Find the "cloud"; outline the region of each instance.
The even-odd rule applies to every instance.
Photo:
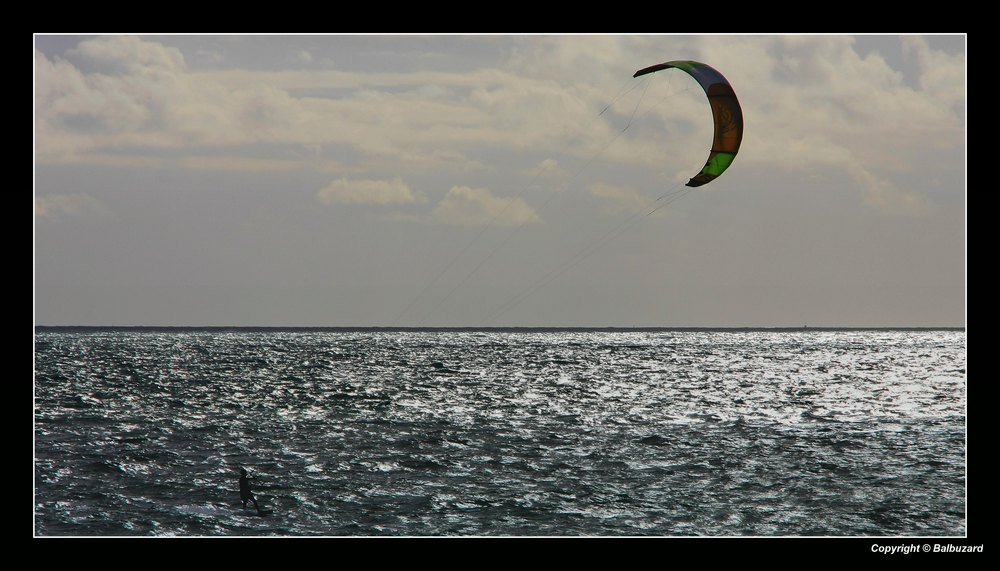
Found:
[[[462,186],[453,186],[432,213],[432,220],[442,223],[453,225],[477,225],[518,226],[541,222],[540,216],[520,197],[499,198],[492,195],[488,189]]]
[[[390,180],[351,180],[344,178],[333,181],[317,193],[319,200],[326,204],[358,204],[379,205],[404,204],[427,201],[423,195],[413,192],[405,182],[398,176]]]
[[[928,197],[917,192],[901,190],[890,181],[881,179],[866,170],[856,169],[851,175],[864,192],[864,203],[868,206],[884,213],[914,217],[923,217],[927,215],[931,207]]]
[[[691,79],[675,69],[631,81],[633,70],[664,60],[665,47],[678,56],[710,62],[729,78],[741,98],[748,127],[735,169],[717,184],[730,184],[742,169],[780,173],[811,171],[833,164],[889,182],[937,164],[939,172],[955,161],[934,156],[964,148],[965,55],[936,51],[921,37],[884,38],[898,44],[904,57],[915,63],[919,76],[911,82],[878,51],[860,52],[850,36],[516,36],[485,40],[504,44],[503,60],[474,60],[454,71],[349,71],[341,69],[250,70],[191,70],[179,50],[135,37],[113,36],[85,40],[63,57],[36,54],[36,156],[40,162],[97,161],[101,155],[132,153],[154,156],[159,148],[197,155],[202,148],[260,144],[348,149],[355,165],[377,180],[389,169],[402,174],[507,170],[497,156],[525,158],[525,164],[536,163],[535,151],[557,159],[568,172],[626,167],[647,167],[679,181],[693,175],[703,163],[712,136],[710,106]],[[286,165],[323,169],[322,160],[290,156],[274,157]],[[939,173],[937,179],[955,179],[955,174]]]
[[[904,54],[915,59],[918,63],[919,73],[918,81],[921,89],[947,106],[951,106],[957,111],[963,111],[965,104],[966,71],[964,54],[960,55],[950,54],[932,50],[929,46],[926,39],[918,36],[903,36],[901,40]]]
[[[83,159],[103,153],[120,153],[124,150],[152,153],[159,149],[180,149],[202,146],[220,146],[267,142],[290,142],[299,139],[296,130],[308,121],[299,102],[282,89],[259,83],[232,89],[218,82],[188,72],[183,56],[179,50],[127,36],[115,36],[85,40],[66,55],[79,65],[67,59],[49,59],[39,51],[35,52],[36,157],[41,162],[62,162]]]
[[[99,71],[101,75],[154,75],[158,73],[174,74],[185,70],[186,63],[180,50],[159,43],[145,41],[133,36],[114,36],[83,41],[75,48],[67,52],[70,57],[77,59]]]
[[[594,133],[585,131],[584,119],[593,117],[594,102],[554,78],[526,76],[489,67],[457,72],[349,72],[334,70],[255,71],[251,70],[190,70],[180,50],[126,35],[86,39],[64,57],[49,58],[36,50],[36,102],[37,156],[41,162],[58,162],[140,147],[151,153],[160,148],[180,149],[209,145],[228,146],[261,142],[301,145],[348,145],[366,156],[396,161],[403,156],[408,169],[483,168],[478,159],[469,159],[469,148],[539,149],[566,148],[567,137],[592,143]],[[193,51],[191,58],[201,59],[201,51]]]
[[[550,158],[546,158],[538,163],[537,168],[539,172],[554,171],[559,168],[558,162],[554,159]]]
[[[601,182],[597,182],[589,186],[586,190],[593,196],[602,199],[616,208],[616,209],[631,212],[637,212],[646,207],[650,206],[652,201],[641,193],[629,186],[612,185]]]
[[[778,36],[763,38],[714,38],[703,41],[705,61],[717,62],[740,96],[746,121],[743,146],[734,166],[719,183],[727,185],[739,184],[738,173],[755,171],[777,177],[791,173],[814,175],[834,171],[850,177],[855,184],[841,189],[856,196],[859,204],[885,213],[919,215],[933,204],[928,184],[921,190],[902,181],[915,178],[947,180],[962,177],[960,155],[964,145],[965,55],[930,51],[925,40],[917,37],[882,38],[887,55],[896,42],[905,56],[917,61],[918,77],[911,81],[879,51],[860,52],[850,36]]]
[[[94,215],[103,215],[108,213],[106,207],[99,201],[86,193],[67,193],[63,194],[51,194],[35,197],[35,214],[38,219],[56,219],[62,217],[72,217]]]
[[[195,50],[195,59],[203,65],[217,66],[225,62],[225,56],[218,52],[217,51],[204,49],[198,48],[200,49]]]

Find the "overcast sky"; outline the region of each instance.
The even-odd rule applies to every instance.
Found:
[[[35,323],[50,325],[400,326],[961,326],[966,320],[966,37],[960,36],[39,36],[34,37],[34,247]],[[712,141],[711,112],[703,91],[679,69],[631,79],[637,69],[679,58],[706,62],[730,79],[746,117],[743,145],[732,167],[717,180],[694,190],[683,185],[705,162]]]

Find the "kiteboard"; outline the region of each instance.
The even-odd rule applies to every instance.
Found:
[[[234,515],[245,516],[258,516],[262,517],[272,515],[273,509],[262,509],[258,511],[251,506],[243,507],[238,505],[232,508],[225,507],[220,505],[205,505],[201,506],[195,505],[185,505],[178,508],[179,511],[190,515],[216,517],[225,517]]]
[[[249,505],[245,507],[240,507],[236,510],[239,514],[243,515],[252,516],[267,516],[273,514],[273,510],[263,508],[259,510],[256,509]]]

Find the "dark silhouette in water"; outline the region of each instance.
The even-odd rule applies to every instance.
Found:
[[[259,506],[257,501],[250,489],[249,480],[250,478],[245,469],[241,468],[239,481],[240,489],[240,495],[243,506],[245,509],[248,501],[252,502],[259,515],[264,513]]]

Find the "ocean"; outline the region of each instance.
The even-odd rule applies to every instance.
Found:
[[[959,536],[966,533],[966,332],[962,330],[476,330],[115,329],[37,328],[34,339],[34,534],[40,536]],[[263,517],[241,507],[238,477],[244,467],[260,505],[273,512]]]

